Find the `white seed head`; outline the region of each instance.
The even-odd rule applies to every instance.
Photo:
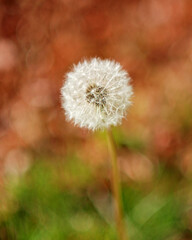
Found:
[[[130,78],[127,72],[123,70],[120,64],[109,60],[102,60],[99,58],[94,58],[88,61],[84,61],[74,66],[72,71],[66,74],[66,80],[63,87],[61,88],[62,106],[65,110],[65,113],[68,120],[73,120],[74,124],[93,130],[101,129],[110,127],[112,125],[117,125],[121,123],[122,119],[125,115],[128,107],[131,103],[130,98],[133,93],[132,88],[129,84]]]

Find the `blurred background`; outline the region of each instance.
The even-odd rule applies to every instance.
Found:
[[[113,216],[110,180],[110,163],[108,155],[105,134],[101,132],[92,133],[66,122],[60,101],[60,89],[63,83],[65,73],[70,70],[72,65],[85,58],[96,57],[113,59],[121,63],[131,76],[134,89],[133,105],[122,125],[113,130],[118,150],[118,158],[121,168],[123,191],[123,200],[127,230],[131,240],[192,240],[192,80],[192,0],[85,0],[81,1],[75,0],[0,0],[0,240],[77,240],[116,240]]]

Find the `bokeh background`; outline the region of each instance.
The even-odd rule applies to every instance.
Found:
[[[92,133],[66,122],[60,101],[60,89],[63,83],[65,73],[70,70],[72,65],[83,59],[93,57],[109,58],[118,61],[131,74],[134,91],[133,104],[122,125],[113,130],[118,150],[118,158],[121,169],[126,228],[131,240],[192,240],[192,234],[192,30],[192,0],[187,0],[64,0],[0,0],[0,240],[77,240],[109,240],[116,239],[113,217],[110,177],[110,164],[104,132]]]

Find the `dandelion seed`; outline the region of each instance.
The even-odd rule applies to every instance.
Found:
[[[115,126],[121,123],[123,117],[125,116],[127,109],[131,103],[130,99],[133,93],[132,88],[129,83],[130,79],[127,72],[123,70],[120,64],[109,60],[102,60],[99,58],[93,58],[93,59],[79,63],[73,67],[73,70],[66,75],[66,80],[61,90],[62,100],[62,107],[64,108],[67,119],[73,121],[75,125],[93,130],[108,128],[113,125]]]
[[[73,67],[73,70],[66,75],[66,80],[61,90],[62,102],[62,107],[64,108],[67,119],[72,121],[79,126],[94,130],[107,128],[107,135],[109,151],[111,157],[112,171],[112,181],[114,197],[115,210],[115,214],[118,237],[119,240],[126,240],[126,231],[123,220],[123,211],[121,197],[120,175],[118,167],[117,156],[114,142],[110,126],[115,126],[121,123],[122,119],[125,115],[131,103],[130,99],[133,93],[132,88],[129,83],[130,82],[130,78],[127,72],[123,70],[120,64],[114,61],[106,60],[102,60],[99,58],[93,58],[93,59],[79,63]]]

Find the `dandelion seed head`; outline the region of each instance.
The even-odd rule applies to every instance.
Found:
[[[108,60],[102,60],[99,58],[92,58],[94,59],[82,61],[73,67],[72,71],[66,74],[65,83],[61,89],[62,107],[64,108],[67,119],[73,121],[75,125],[93,130],[106,128],[120,124],[127,111],[127,108],[132,104],[130,99],[133,93],[131,85],[129,84],[130,78],[127,72],[123,70],[120,64],[114,61]]]

